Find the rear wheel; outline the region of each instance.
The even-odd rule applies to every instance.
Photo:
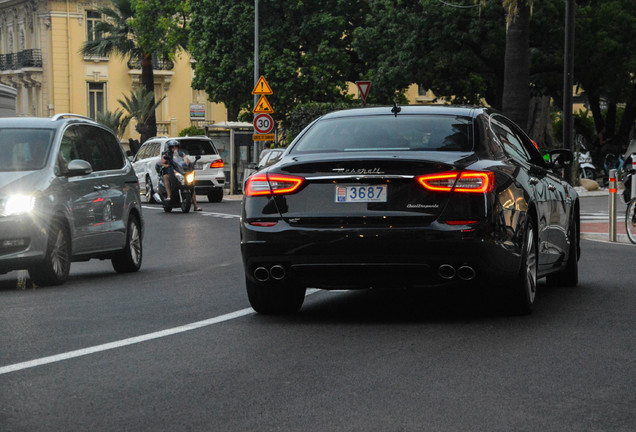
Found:
[[[522,256],[522,264],[518,275],[508,293],[509,297],[508,306],[510,313],[518,315],[525,315],[531,313],[536,298],[537,276],[537,252],[536,229],[533,219],[529,219],[526,225]]]
[[[629,239],[632,243],[636,244],[636,198],[631,200],[630,200],[627,206],[626,215],[626,231]]]
[[[255,311],[262,314],[291,314],[299,311],[303,304],[306,290],[304,287],[300,288],[287,285],[272,285],[264,283],[256,283],[246,278],[246,283],[247,293],[250,304]]]
[[[65,225],[58,220],[54,220],[49,229],[46,254],[44,260],[39,266],[28,269],[31,280],[37,285],[44,286],[60,285],[65,282],[68,278],[70,267],[71,245],[69,232]]]
[[[114,255],[111,259],[112,266],[116,272],[121,273],[135,272],[140,269],[143,255],[142,241],[140,224],[136,216],[130,215],[128,223],[126,242],[124,249]]]

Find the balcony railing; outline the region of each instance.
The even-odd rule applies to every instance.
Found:
[[[0,54],[0,70],[17,70],[32,67],[42,67],[42,59],[41,50],[37,49],[29,49],[27,50],[23,50],[16,53]]]
[[[153,66],[153,70],[172,70],[174,67],[174,63],[171,61],[158,60],[157,58],[153,56],[152,61]],[[141,60],[137,58],[131,58],[127,63],[129,69],[141,69]]]

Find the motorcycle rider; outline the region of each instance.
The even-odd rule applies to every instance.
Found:
[[[174,175],[174,170],[173,163],[183,166],[192,163],[184,151],[179,150],[179,141],[172,139],[166,142],[167,151],[164,152],[159,163],[160,169],[160,173],[163,179],[167,194],[167,202],[171,201],[170,175]],[[196,199],[196,195],[193,189],[192,194],[192,200],[194,207],[194,211],[201,211],[201,209],[198,205]]]

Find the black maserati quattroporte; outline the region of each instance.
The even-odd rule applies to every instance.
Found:
[[[576,192],[560,175],[573,158],[568,150],[556,150],[544,158],[530,138],[517,125],[499,113],[483,107],[433,106],[398,106],[355,109],[330,113],[313,122],[292,142],[279,162],[253,174],[245,183],[240,232],[247,292],[252,307],[260,313],[290,313],[301,309],[306,288],[349,289],[440,286],[445,284],[470,283],[485,287],[495,287],[513,313],[530,313],[535,299],[537,278],[547,277],[549,282],[565,285],[578,284],[579,230],[579,204]]]

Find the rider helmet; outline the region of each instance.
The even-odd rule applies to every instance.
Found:
[[[180,144],[179,143],[176,139],[171,139],[166,142],[166,146],[168,149],[172,147],[179,147]]]

